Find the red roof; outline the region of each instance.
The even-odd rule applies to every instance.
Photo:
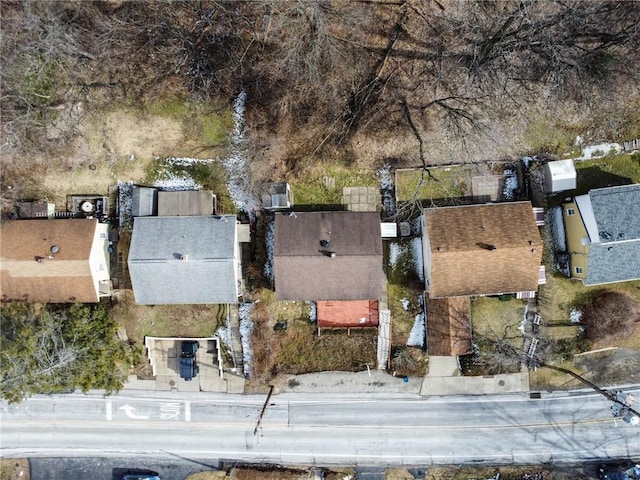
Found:
[[[370,300],[357,300],[355,301],[318,301],[317,306],[317,315],[319,328],[354,328],[377,327],[379,319],[379,310],[378,301]]]

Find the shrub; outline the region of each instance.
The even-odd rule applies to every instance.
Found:
[[[640,303],[627,293],[607,290],[595,294],[582,308],[582,322],[585,326],[585,333],[588,340],[594,341],[601,340],[605,337],[630,335],[633,331],[637,323],[640,322]]]

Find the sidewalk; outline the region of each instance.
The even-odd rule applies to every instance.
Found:
[[[324,372],[290,376],[287,381],[277,387],[276,392],[281,393],[289,392],[322,393],[396,393],[419,394],[422,378],[409,378],[406,383],[402,377],[394,377],[383,371],[373,369],[369,372],[365,371],[357,372]]]
[[[431,356],[429,360],[429,372],[424,378],[420,392],[421,396],[460,395],[485,395],[507,393],[529,392],[529,373],[525,366],[521,372],[513,374],[503,374],[491,376],[460,376],[456,359],[455,357],[443,357]]]

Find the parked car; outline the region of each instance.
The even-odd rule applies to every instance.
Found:
[[[628,469],[624,469],[624,467],[604,465],[598,468],[598,475],[600,480],[640,480],[640,464],[638,464]]]
[[[196,362],[196,355],[199,345],[197,341],[182,341],[181,344],[180,367],[180,377],[187,381],[191,381],[199,372],[199,368]]]
[[[149,470],[143,469],[114,469],[112,478],[115,480],[161,480],[161,478],[157,472]]]

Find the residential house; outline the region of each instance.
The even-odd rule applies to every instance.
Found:
[[[570,262],[571,276],[582,280],[585,285],[595,285],[640,279],[640,184],[632,184],[591,190],[588,194],[578,196],[563,205],[563,215]]]
[[[329,211],[325,212],[297,212],[290,214],[277,214],[275,218],[274,259],[274,269],[276,297],[280,300],[331,300],[377,300],[381,298],[383,281],[382,242],[380,231],[380,218],[378,213],[372,212]]]
[[[98,302],[101,297],[110,296],[112,289],[110,280],[109,227],[107,223],[101,223],[96,219],[43,219],[39,220],[22,220],[3,222],[0,226],[0,294],[3,301],[20,301],[44,303],[70,303],[74,302],[87,303]]]
[[[129,271],[136,303],[141,304],[202,304],[237,303],[241,293],[241,271],[238,234],[239,228],[235,215],[219,216],[193,216],[143,217],[135,218],[128,261]]]
[[[501,203],[424,209],[421,219],[423,235],[423,253],[426,289],[430,299],[474,295],[493,295],[511,293],[518,293],[520,297],[530,296],[544,280],[544,269],[541,265],[542,253],[542,243],[535,216],[530,202]]]

